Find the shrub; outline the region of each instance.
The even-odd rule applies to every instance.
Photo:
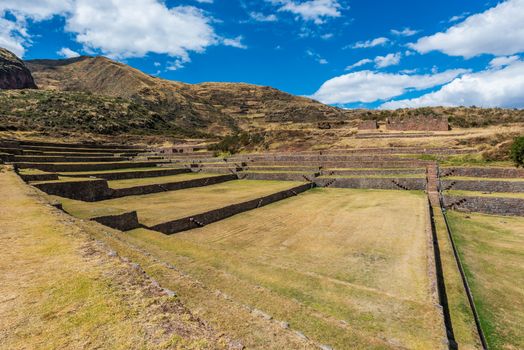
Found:
[[[263,143],[264,141],[264,136],[260,134],[252,134],[245,132],[243,132],[238,134],[225,136],[221,141],[212,147],[213,150],[218,151],[224,153],[232,154],[237,153],[242,149],[248,148],[252,148]]]
[[[516,167],[520,167],[520,166],[524,167],[524,136],[520,136],[515,138],[510,151],[510,157],[513,161],[515,163]]]

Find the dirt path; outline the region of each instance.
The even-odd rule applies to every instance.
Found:
[[[147,276],[140,267],[119,256],[101,243],[94,240],[76,224],[74,220],[45,203],[11,171],[0,167],[0,349],[91,349],[95,348],[114,349],[165,349],[172,348],[195,349],[240,348],[240,344],[216,333],[213,329],[191,314],[170,291],[162,289],[158,284]]]

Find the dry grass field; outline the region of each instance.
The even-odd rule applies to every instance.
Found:
[[[234,216],[202,228],[171,236],[152,231],[140,229],[118,235],[119,240],[148,252],[158,259],[175,267],[185,275],[196,279],[209,290],[214,290],[231,303],[217,310],[217,306],[206,294],[192,293],[180,293],[181,300],[189,306],[194,307],[215,326],[243,339],[248,348],[261,346],[256,327],[248,323],[238,327],[241,316],[233,306],[242,305],[265,318],[288,323],[290,327],[319,344],[326,344],[338,349],[362,348],[391,349],[397,348],[430,349],[444,348],[444,335],[441,316],[430,295],[430,280],[428,268],[426,197],[423,192],[334,189],[314,189],[298,196]],[[179,281],[168,278],[157,263],[144,267],[171,288],[184,288]],[[273,344],[266,344],[264,348],[275,348]]]
[[[488,343],[491,349],[507,349],[514,350],[524,348],[524,334],[522,330],[524,318],[524,292],[522,287],[524,283],[524,217],[506,217],[477,214],[467,214],[456,212],[449,212],[448,216],[453,234],[474,296],[475,302]]]
[[[0,193],[2,200],[0,213],[0,349],[7,349],[176,349],[212,349],[229,348],[230,340],[216,332],[193,315],[174,297],[168,296],[148,277],[123,260],[111,254],[108,247],[92,239],[93,227],[80,227],[73,219],[46,204],[35,191],[26,186],[13,172],[7,172],[0,169]]]
[[[61,202],[68,213],[80,218],[90,218],[99,216],[119,214],[125,212],[136,210],[140,223],[150,226],[196,214],[267,195],[294,187],[300,183],[293,182],[250,180],[236,180],[219,184],[201,187],[136,196],[130,196],[96,202],[85,202],[56,197]]]

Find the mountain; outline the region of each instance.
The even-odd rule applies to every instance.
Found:
[[[107,96],[125,98],[141,104],[182,128],[191,128],[214,134],[224,134],[244,130],[264,130],[270,123],[291,122],[316,122],[330,120],[340,120],[345,118],[345,112],[337,108],[325,105],[308,98],[295,96],[270,87],[239,83],[212,83],[190,84],[167,80],[148,75],[127,65],[102,57],[93,57],[84,56],[76,58],[61,60],[31,60],[26,63],[41,88],[47,90],[76,91],[100,94]]]
[[[3,48],[0,48],[0,89],[23,89],[30,88],[34,89],[37,88],[30,71],[20,59],[13,53]]]

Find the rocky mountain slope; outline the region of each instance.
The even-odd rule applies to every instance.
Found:
[[[37,88],[30,71],[18,57],[9,51],[0,47],[0,89],[14,89]]]

